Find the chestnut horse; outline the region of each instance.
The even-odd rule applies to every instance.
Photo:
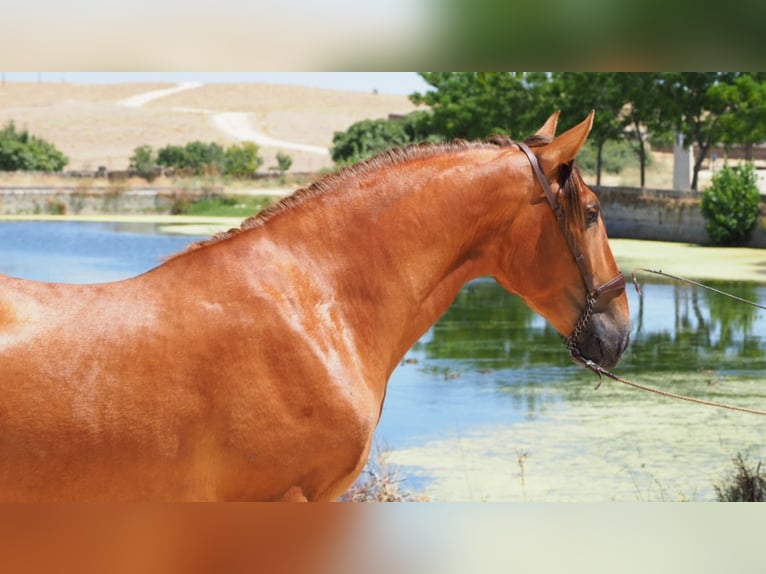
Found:
[[[569,337],[574,358],[608,367],[616,365],[628,343],[630,320],[626,294],[611,252],[596,197],[571,165],[591,129],[593,116],[556,138],[557,113],[528,141],[530,158],[510,139],[413,146],[388,153],[323,178],[234,229],[196,245],[143,275],[114,283],[79,285],[45,283],[0,276],[0,500],[335,500],[353,483],[365,464],[383,405],[388,378],[414,343],[443,314],[467,280],[490,275]]]

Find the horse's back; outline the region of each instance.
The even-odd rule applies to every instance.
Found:
[[[94,285],[50,284],[0,277],[0,499],[172,499],[280,498],[285,477],[273,474],[277,466],[299,478],[310,467],[345,465],[349,473],[356,470],[376,421],[343,395],[334,392],[326,366],[317,362],[316,349],[290,332],[294,327],[275,298],[244,290],[234,292],[180,282],[173,274],[161,271],[118,283]],[[354,430],[355,440],[339,439],[338,425]],[[316,496],[328,487],[325,480],[310,486],[308,494]]]
[[[165,386],[164,392],[157,392],[165,382],[160,353],[152,350],[152,341],[161,336],[152,297],[139,296],[140,290],[127,281],[120,284],[86,285],[47,284],[0,277],[0,460],[0,499],[43,499],[79,498],[71,493],[91,493],[85,498],[150,498],[164,487],[163,480],[186,471],[191,458],[180,456],[204,411],[204,400],[197,389]],[[153,473],[152,482],[145,481],[146,460],[166,460],[166,477]]]

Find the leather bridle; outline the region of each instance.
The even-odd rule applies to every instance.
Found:
[[[589,322],[599,298],[606,293],[624,290],[626,282],[623,274],[619,273],[613,278],[600,286],[596,286],[591,268],[575,238],[567,227],[564,213],[543,172],[535,155],[527,145],[522,142],[515,142],[528,158],[534,172],[544,191],[551,208],[564,235],[580,271],[586,290],[586,302],[571,334],[563,339],[568,351],[573,359],[592,369],[593,362],[582,356],[577,347],[577,341]]]
[[[575,238],[567,227],[563,212],[542,171],[535,155],[524,142],[515,142],[527,157],[542,187],[580,270],[586,289],[586,304],[571,334],[563,339],[572,359],[599,375],[598,389],[601,384],[602,376],[606,376],[614,380],[638,389],[644,390],[664,396],[715,407],[761,415],[766,415],[766,411],[715,402],[664,391],[636,383],[615,375],[581,354],[575,344],[589,322],[600,296],[606,293],[625,290],[625,279],[622,273],[618,273],[613,279],[597,287],[594,284],[593,274]],[[685,281],[730,297],[731,295],[692,281],[659,271],[643,269],[650,272]],[[763,308],[759,304],[733,297],[738,300]],[[634,272],[634,283],[638,286]]]

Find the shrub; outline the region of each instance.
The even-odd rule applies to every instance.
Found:
[[[168,145],[158,150],[157,163],[162,166],[170,168],[182,169],[186,167],[188,163],[186,156],[186,152],[184,146],[172,145]]]
[[[278,169],[282,175],[288,170],[289,170],[292,165],[292,158],[289,156],[280,152],[276,154],[277,165]]]
[[[68,162],[68,157],[50,143],[32,135],[26,130],[17,130],[13,122],[9,122],[0,132],[0,171],[37,171],[52,172],[62,170]]]
[[[279,172],[279,180],[280,184],[285,184],[286,180],[285,174],[289,170],[292,165],[292,159],[290,156],[280,152],[277,152],[276,156],[277,165],[270,167],[271,170],[275,170]]]
[[[728,245],[740,243],[747,239],[757,219],[760,194],[757,185],[757,176],[753,163],[748,163],[732,167],[726,165],[713,176],[710,186],[703,192],[701,204],[702,213],[706,221],[705,228],[712,241],[717,244]]]
[[[162,166],[172,168],[185,175],[218,175],[223,172],[224,162],[224,150],[219,144],[212,142],[193,141],[183,146],[169,145],[158,150],[157,163]]]
[[[135,148],[133,154],[130,158],[130,163],[129,168],[136,171],[141,176],[151,181],[156,176],[157,160],[150,145],[143,145]]]
[[[207,143],[199,141],[195,141],[185,145],[185,157],[188,163],[187,167],[191,168],[196,175],[218,175],[223,172],[224,158],[224,149],[219,144],[212,142]]]
[[[244,178],[253,176],[262,163],[262,159],[258,154],[259,148],[255,143],[247,141],[240,144],[230,146],[225,150],[223,158],[223,173],[235,177]]]
[[[168,145],[158,150],[156,164],[162,166],[173,169],[177,175],[187,176],[191,175],[204,176],[230,175],[236,177],[250,177],[255,173],[262,163],[262,159],[258,154],[259,148],[254,142],[244,142],[233,145],[225,149],[217,143],[209,142],[193,141],[184,146]],[[141,149],[143,153],[148,146],[144,146],[135,149],[134,158]]]

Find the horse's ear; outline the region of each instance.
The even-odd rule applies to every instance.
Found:
[[[535,134],[536,135],[549,138],[554,138],[559,117],[560,113],[560,110],[554,113],[548,118],[544,124]]]
[[[551,177],[555,171],[560,165],[571,162],[575,157],[587,139],[592,127],[595,111],[594,109],[584,121],[565,132],[548,144],[540,148],[536,155],[546,176]]]

